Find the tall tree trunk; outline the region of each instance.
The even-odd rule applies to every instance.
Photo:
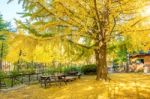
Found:
[[[98,48],[100,49],[96,49],[95,52],[96,59],[97,71],[97,75],[96,80],[107,80],[108,79],[107,74],[108,73],[107,68],[106,55],[106,46],[107,48],[106,43],[103,42],[103,45]]]
[[[3,58],[3,53],[4,43],[2,41],[1,49],[0,62],[0,70],[2,70],[2,66]]]

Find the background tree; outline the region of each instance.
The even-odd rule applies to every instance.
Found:
[[[7,31],[8,32],[10,28],[8,27],[10,27],[10,23],[4,21],[2,16],[0,13],[0,69],[2,69],[3,58],[6,56],[7,50],[7,46],[8,48],[6,40],[7,35]]]

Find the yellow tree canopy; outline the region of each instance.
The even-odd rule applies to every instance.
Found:
[[[76,46],[74,46],[70,43],[64,40],[59,39],[55,38],[51,39],[45,38],[47,39],[43,39],[39,37],[36,37],[32,35],[28,35],[21,32],[17,33],[19,34],[13,33],[7,33],[9,34],[7,40],[9,46],[9,50],[5,60],[11,62],[17,62],[20,58],[25,61],[31,62],[31,61],[43,63],[50,63],[54,61],[57,61],[61,63],[68,63],[72,61],[72,60],[77,61],[79,61],[79,57],[83,59],[85,58],[86,59],[90,57],[92,54],[90,50],[89,49],[89,53],[85,53],[86,56],[89,56],[89,57],[86,57],[82,56],[85,51],[83,48]],[[21,51],[21,56],[20,54]],[[79,55],[81,56],[78,56]]]

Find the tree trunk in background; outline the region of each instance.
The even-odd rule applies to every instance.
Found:
[[[128,73],[129,71],[129,63],[127,61],[125,71],[126,72]]]
[[[2,66],[3,58],[3,53],[4,43],[2,41],[1,49],[0,62],[0,70],[2,70]]]
[[[2,59],[0,59],[0,70],[2,70]]]
[[[97,75],[96,80],[107,80],[108,79],[107,74],[108,73],[107,68],[106,54],[106,46],[107,48],[106,43],[102,43],[104,44],[100,47],[98,48],[100,49],[96,49],[95,52],[96,59],[97,71]]]
[[[129,72],[129,70],[130,58],[129,54],[127,54],[127,59],[125,72]]]

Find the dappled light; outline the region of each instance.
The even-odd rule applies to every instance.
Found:
[[[0,99],[150,99],[150,20],[150,0],[0,0],[1,9],[0,10]]]
[[[21,99],[25,98],[30,99],[111,99],[109,98],[118,99],[132,99],[134,96],[134,98],[143,99],[147,99],[149,98],[150,90],[150,85],[149,87],[150,79],[150,75],[140,74],[134,74],[130,73],[132,74],[112,74],[108,75],[110,76],[112,80],[110,82],[100,81],[95,81],[94,76],[85,76],[79,80],[75,81],[76,82],[71,82],[67,85],[57,86],[51,86],[45,89],[41,88],[38,84],[34,85],[30,85],[19,89],[6,92],[2,92],[1,91],[0,96],[4,98],[1,99],[6,99],[8,98],[15,99],[15,97],[19,97],[16,99]]]

